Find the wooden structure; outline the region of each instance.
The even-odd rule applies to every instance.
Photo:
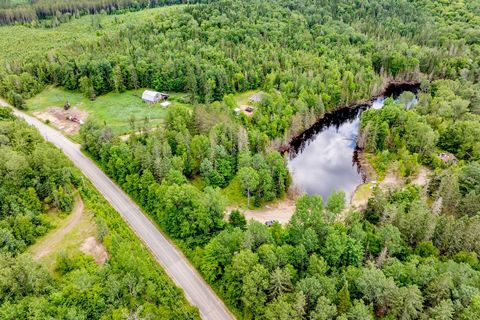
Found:
[[[142,95],[142,100],[147,103],[155,103],[168,99],[168,94],[163,93],[155,91],[147,90],[145,90]]]

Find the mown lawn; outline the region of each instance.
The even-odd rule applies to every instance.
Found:
[[[151,105],[144,103],[141,99],[141,95],[144,89],[133,90],[120,93],[111,93],[97,97],[95,101],[91,101],[80,93],[68,91],[55,87],[50,87],[26,102],[29,113],[42,110],[52,106],[61,107],[68,101],[72,106],[89,112],[89,117],[101,123],[105,123],[112,129],[114,133],[120,135],[125,134],[131,131],[131,119],[135,119],[136,129],[143,125],[147,118],[149,127],[155,127],[163,123],[167,113],[167,109],[162,107],[158,104]],[[178,100],[184,95],[179,93],[175,93],[170,95],[171,106],[178,104],[183,104]]]

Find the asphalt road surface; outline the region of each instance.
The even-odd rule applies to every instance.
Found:
[[[130,226],[139,238],[145,243],[166,272],[180,288],[182,288],[189,302],[193,305],[198,307],[202,318],[207,320],[228,319],[235,319],[222,302],[180,251],[158,229],[144,214],[138,206],[105,174],[97,167],[95,163],[83,154],[80,150],[80,145],[69,140],[59,132],[38,120],[18,110],[14,110],[14,114],[37,128],[40,133],[44,138],[60,148],[95,186]]]

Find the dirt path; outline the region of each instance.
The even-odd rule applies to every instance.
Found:
[[[72,213],[68,216],[67,221],[64,225],[50,233],[43,239],[39,241],[36,245],[34,250],[32,253],[33,257],[37,260],[49,254],[56,244],[62,241],[65,235],[69,233],[79,222],[82,216],[82,213],[84,209],[84,204],[80,196],[77,195],[75,199],[75,205]]]
[[[242,209],[237,206],[232,206],[227,208],[227,214],[230,214],[231,211],[236,209],[243,213],[247,221],[252,219],[264,223],[271,220],[275,220],[283,224],[289,222],[291,218],[295,211],[295,201],[291,199],[286,199],[272,205],[268,205],[263,208],[253,210],[247,209]]]

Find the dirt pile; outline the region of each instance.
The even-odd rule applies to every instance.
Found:
[[[84,123],[88,116],[88,112],[81,110],[79,110],[76,106],[68,110],[64,110],[63,108],[55,107],[50,107],[45,110],[33,112],[34,116],[46,122],[48,122],[57,128],[68,135],[73,135],[78,133],[80,129],[80,125]]]

